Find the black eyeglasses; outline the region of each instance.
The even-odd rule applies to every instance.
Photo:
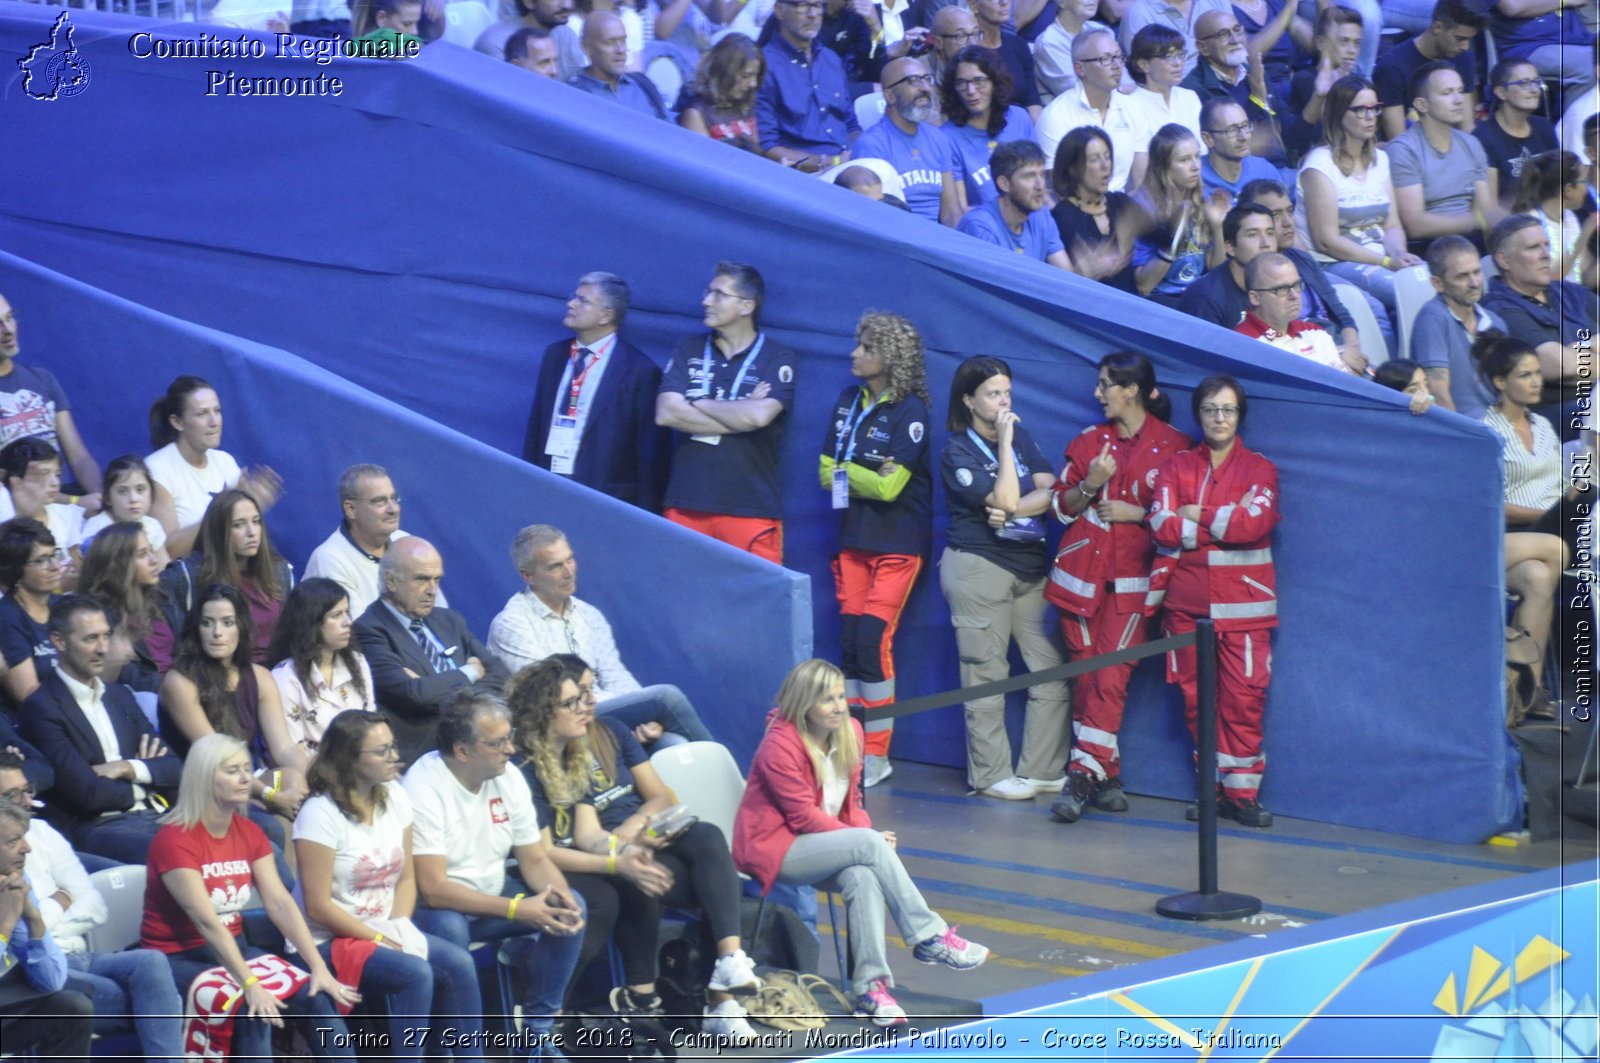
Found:
[[[968,41],[981,40],[983,36],[983,31],[980,27],[969,31],[958,31],[954,33],[945,33],[937,34],[941,39],[955,41]]]
[[[1224,37],[1241,39],[1245,37],[1245,32],[1242,26],[1236,23],[1232,26],[1202,37],[1198,37],[1197,40],[1204,41],[1213,41]]]
[[[1499,83],[1501,87],[1526,89],[1536,89],[1543,90],[1544,86],[1543,81],[1537,78],[1523,78]]]
[[[935,79],[927,73],[918,73],[908,75],[884,86],[885,92],[904,84],[923,87],[932,87]]]
[[[1123,64],[1125,60],[1124,54],[1117,52],[1101,56],[1079,60],[1080,62],[1097,65],[1107,70]]]
[[[1204,131],[1214,137],[1247,137],[1253,133],[1254,125],[1250,120],[1245,122],[1217,129],[1206,130]]]
[[[1288,284],[1271,287],[1251,289],[1253,291],[1264,294],[1270,294],[1280,297],[1297,296],[1302,293],[1305,284],[1301,279]]]
[[[1349,106],[1348,113],[1364,118],[1375,118],[1381,113],[1381,107],[1376,105],[1369,106]]]

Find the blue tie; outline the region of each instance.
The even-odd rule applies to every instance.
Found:
[[[414,618],[409,625],[411,633],[422,649],[430,665],[435,673],[441,673],[453,668],[453,663],[436,646],[434,640],[430,638],[422,620]]]

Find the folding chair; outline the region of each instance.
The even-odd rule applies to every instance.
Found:
[[[1417,266],[1396,271],[1395,276],[1397,313],[1398,349],[1402,358],[1411,358],[1410,347],[1412,329],[1416,318],[1421,309],[1435,294],[1427,267]]]
[[[90,875],[90,883],[102,895],[107,907],[107,918],[102,924],[87,931],[84,938],[90,952],[119,952],[139,941],[147,870],[144,865],[121,865],[97,871]]]

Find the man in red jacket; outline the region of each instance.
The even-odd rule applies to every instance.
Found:
[[[1269,460],[1243,446],[1237,435],[1247,413],[1247,397],[1234,379],[1219,375],[1200,382],[1191,403],[1204,437],[1201,445],[1174,455],[1157,473],[1149,522],[1159,550],[1151,577],[1152,611],[1165,591],[1164,633],[1170,636],[1194,631],[1196,618],[1209,617],[1215,622],[1219,650],[1217,703],[1220,791],[1219,813],[1247,826],[1268,827],[1273,819],[1257,800],[1266,758],[1262,754],[1262,714],[1271,672],[1270,629],[1278,625],[1275,577],[1270,545],[1271,533],[1279,521],[1277,469]],[[1197,673],[1195,648],[1168,653],[1168,680],[1181,686],[1190,733],[1196,732]]]

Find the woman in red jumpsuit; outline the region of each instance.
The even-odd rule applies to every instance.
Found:
[[[1271,461],[1243,446],[1238,434],[1247,414],[1247,396],[1232,377],[1214,376],[1202,381],[1192,397],[1192,409],[1203,434],[1203,444],[1176,454],[1156,472],[1149,524],[1159,552],[1151,574],[1152,612],[1165,591],[1163,630],[1167,636],[1194,631],[1196,618],[1209,617],[1215,622],[1219,656],[1217,676],[1219,814],[1251,827],[1269,827],[1273,819],[1257,800],[1265,763],[1262,751],[1262,714],[1271,672],[1270,630],[1277,626],[1277,604],[1270,538],[1279,520],[1277,470]],[[1196,656],[1194,646],[1168,653],[1168,681],[1179,684],[1192,737],[1196,732]]]
[[[1191,446],[1190,438],[1169,426],[1170,400],[1158,392],[1153,366],[1143,354],[1117,351],[1101,359],[1094,396],[1105,411],[1106,422],[1088,427],[1067,446],[1065,466],[1051,496],[1054,512],[1067,526],[1044,595],[1060,611],[1063,637],[1072,659],[1077,660],[1144,643],[1149,575],[1154,546],[1145,522],[1156,469],[1171,455]],[[1106,811],[1124,811],[1129,807],[1121,788],[1118,738],[1133,662],[1104,668],[1077,677],[1074,694],[1074,741],[1066,781],[1050,812],[1057,821],[1076,822],[1087,804]]]

